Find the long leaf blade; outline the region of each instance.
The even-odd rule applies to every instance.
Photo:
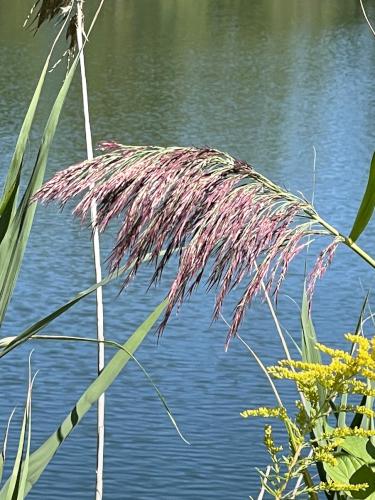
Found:
[[[98,399],[108,388],[118,376],[126,365],[130,358],[129,354],[123,351],[118,351],[112,358],[100,374],[83,393],[72,410],[53,434],[34,452],[30,455],[28,476],[25,493],[29,492],[62,444]],[[142,342],[164,310],[167,304],[167,300],[163,300],[133,334],[123,346],[125,350],[133,354]],[[6,499],[8,494],[9,482],[8,480],[0,492],[0,499]]]
[[[0,453],[0,485],[2,480],[3,470],[6,458],[6,454],[8,437],[11,421],[13,417],[15,410],[16,409],[13,409],[8,420],[5,433],[2,449]]]
[[[186,444],[190,444],[183,435],[179,428],[175,419],[167,403],[165,398],[156,385],[152,378],[142,364],[138,361],[136,357],[134,356],[120,344],[115,341],[106,339],[101,341],[96,338],[81,337],[73,336],[49,335],[42,335],[38,336],[34,336],[32,340],[46,340],[76,342],[92,343],[97,344],[102,343],[110,347],[122,350],[127,353],[130,357],[137,365],[143,373],[147,380],[153,388],[167,413],[167,414],[178,434]]]
[[[72,307],[81,300],[91,294],[100,286],[104,286],[114,280],[126,270],[124,265],[124,267],[114,273],[112,273],[100,282],[91,286],[78,294],[61,306],[32,325],[15,337],[11,337],[12,340],[8,343],[6,345],[0,353],[0,358],[6,355],[12,350],[28,340],[31,337],[43,329],[54,320]]]
[[[0,243],[5,235],[11,219],[15,211],[20,178],[26,146],[29,138],[30,132],[34,119],[36,110],[38,105],[52,55],[57,42],[64,29],[60,29],[52,45],[44,65],[24,119],[17,141],[15,148],[5,181],[3,191],[3,195],[0,202]]]
[[[369,222],[372,216],[375,206],[375,152],[372,158],[367,186],[358,211],[354,224],[349,237],[352,241],[356,241],[360,235],[364,230]]]
[[[78,59],[76,59],[69,71],[60,90],[53,106],[45,128],[37,159],[29,182],[20,204],[4,238],[0,245],[0,260],[2,264],[0,271],[0,324],[2,322],[13,291],[22,262],[33,221],[37,203],[29,204],[32,197],[41,186],[43,182],[50,147],[55,134],[61,111],[77,66]]]
[[[301,314],[302,338],[302,360],[307,362],[316,363],[321,363],[321,357],[320,353],[316,348],[317,338],[313,322],[310,314],[309,307],[308,299],[306,289],[304,289],[302,301]],[[320,385],[318,388],[320,402],[323,403],[325,400],[325,391]]]
[[[0,358],[6,355],[12,350],[28,340],[31,337],[43,329],[54,320],[72,307],[81,300],[93,292],[98,288],[106,285],[113,281],[126,272],[131,270],[133,266],[126,266],[126,265],[119,268],[118,270],[111,273],[101,281],[80,292],[64,304],[55,310],[39,320],[15,337],[4,338],[0,340],[0,348],[3,347],[0,351]],[[152,258],[150,253],[142,262],[148,262]],[[165,254],[163,250],[160,254],[161,255]]]
[[[5,496],[2,489],[0,492],[0,500],[23,500],[25,496],[26,477],[27,477],[31,438],[31,405],[32,389],[35,376],[31,378],[31,368],[30,357],[29,359],[29,379],[27,395],[25,404],[24,413],[16,456],[13,467],[12,473],[8,481],[9,485]],[[24,452],[25,454],[25,459],[23,460]],[[25,450],[25,444],[26,446],[26,453]]]

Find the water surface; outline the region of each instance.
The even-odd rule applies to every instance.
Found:
[[[375,46],[355,0],[301,2],[294,0],[126,0],[107,2],[86,51],[94,141],[113,138],[127,144],[211,145],[246,160],[272,179],[311,198],[313,182],[313,146],[317,150],[315,202],[322,215],[344,232],[349,232],[366,183],[367,169],[374,147],[374,110]],[[268,386],[258,367],[237,341],[224,353],[226,326],[221,321],[210,325],[214,296],[201,288],[171,321],[160,343],[151,334],[137,355],[162,390],[191,446],[185,445],[175,433],[153,391],[138,368],[131,363],[108,392],[105,473],[105,498],[141,500],[241,499],[256,494],[259,485],[255,468],[267,463],[261,443],[263,421],[243,421],[238,414],[244,408],[274,403]],[[94,281],[89,230],[55,207],[39,209],[17,289],[1,334],[14,335]],[[7,167],[19,128],[50,43],[52,28],[43,29],[36,37],[20,29],[25,15],[25,1],[5,0],[0,3],[0,111],[1,177]],[[40,444],[55,428],[95,374],[95,348],[83,345],[34,343],[33,368],[40,370],[35,385],[33,409],[33,446]],[[329,272],[316,291],[313,314],[320,340],[342,345],[342,334],[354,328],[364,294],[361,288],[373,285],[374,275],[357,256],[341,248]],[[95,412],[91,412],[62,448],[32,492],[29,498],[78,499],[92,498],[95,472]],[[106,336],[122,342],[162,299],[175,273],[171,265],[158,289],[145,292],[152,269],[145,268],[125,293],[118,296],[119,283],[105,289]],[[49,162],[48,175],[84,157],[85,151],[79,80],[70,91]],[[283,355],[267,306],[256,301],[240,331],[267,365]],[[24,400],[29,345],[0,360],[2,426],[11,409]],[[280,321],[298,341],[300,333],[297,307],[288,297],[300,301],[303,276],[303,258],[293,266],[279,302]],[[95,336],[94,300],[90,297],[51,325],[49,333]],[[31,168],[42,126],[64,70],[62,64],[50,77],[28,151],[26,168]],[[374,224],[359,241],[370,253],[375,246]],[[228,299],[224,313],[229,318],[239,292]],[[108,255],[111,235],[104,239],[104,255]],[[284,388],[285,397],[292,401],[295,397],[290,388]]]

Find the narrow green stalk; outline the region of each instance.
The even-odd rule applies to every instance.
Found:
[[[266,368],[263,364],[259,358],[246,342],[237,334],[236,336],[245,346],[250,352],[253,356],[266,376],[272,388],[279,406],[284,408],[284,406],[276,388]],[[293,428],[291,426],[288,422],[284,422],[290,441],[290,446],[295,456],[299,446],[294,438]],[[305,483],[308,488],[313,488],[314,486],[311,476],[307,469],[301,472],[303,479]],[[313,491],[310,495],[311,500],[318,500],[318,497]],[[302,451],[298,450],[298,457]]]
[[[294,437],[294,433],[293,429],[289,423],[285,421],[285,425],[290,439],[290,445],[294,455],[292,464],[290,466],[290,475],[301,454],[303,447],[301,444],[297,444]],[[306,469],[301,472],[304,481],[307,487],[312,489],[315,486],[313,482],[310,474],[307,469]],[[310,500],[319,500],[317,493],[312,490],[309,494]],[[285,483],[284,489],[286,488],[287,484],[290,479],[290,476]]]
[[[317,223],[325,228],[329,233],[338,238],[347,246],[356,253],[372,267],[375,268],[375,259],[372,257],[360,247],[350,238],[344,235],[318,215],[314,208],[310,203],[306,202],[306,206],[303,209],[307,216],[314,220]],[[284,190],[262,175],[258,174],[261,182],[269,188],[283,196],[286,199],[290,199],[302,201],[301,199],[287,191]]]
[[[326,229],[333,235],[341,239],[343,243],[356,253],[372,267],[375,268],[375,259],[368,254],[351,239],[345,236],[341,233],[338,230],[328,223],[317,214],[316,213],[311,215],[315,221],[321,225]]]

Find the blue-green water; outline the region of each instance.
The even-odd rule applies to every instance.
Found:
[[[374,147],[375,100],[373,90],[375,71],[375,45],[355,0],[317,0],[311,3],[294,0],[120,0],[107,2],[88,45],[87,62],[94,141],[111,138],[130,144],[212,145],[250,162],[275,181],[311,197],[313,181],[313,146],[317,149],[315,203],[321,214],[344,232],[349,232],[367,179],[367,170]],[[243,408],[274,403],[267,382],[241,345],[235,340],[226,354],[223,349],[227,329],[221,321],[210,325],[214,296],[201,288],[171,321],[160,343],[151,335],[137,354],[161,389],[191,445],[187,446],[177,437],[151,387],[134,364],[129,365],[107,394],[105,482],[105,498],[140,500],[243,499],[258,492],[256,467],[267,463],[261,442],[263,421],[243,421],[238,414]],[[16,333],[93,282],[90,235],[87,229],[54,207],[40,207],[17,288],[2,331],[2,337]],[[21,0],[2,0],[0,7],[0,116],[1,178],[6,169],[24,113],[48,48],[52,30],[46,28],[35,37],[20,29],[27,9]],[[95,374],[95,348],[81,345],[34,343],[33,368],[39,370],[33,396],[33,446],[37,446],[52,432]],[[341,344],[342,334],[354,328],[365,292],[374,282],[374,275],[356,255],[342,248],[316,293],[313,312],[320,340]],[[92,498],[95,474],[95,412],[91,412],[62,448],[33,491],[29,498],[78,499]],[[119,284],[105,289],[106,335],[110,339],[124,340],[164,295],[175,271],[171,265],[158,290],[146,290],[151,271],[145,267],[126,292],[118,296]],[[68,99],[48,166],[48,176],[85,155],[80,89],[77,79]],[[0,360],[0,423],[4,426],[10,410],[23,402],[30,344]],[[267,364],[283,356],[267,306],[256,301],[240,332]],[[302,258],[292,268],[279,302],[279,319],[295,338],[299,338],[298,308],[288,297],[300,301],[304,265]],[[94,301],[91,297],[50,326],[49,333],[95,336]],[[49,80],[26,162],[30,169],[42,125],[64,70],[61,64]],[[373,223],[359,242],[373,254],[375,234]],[[235,292],[224,308],[228,317],[237,298]],[[112,242],[109,235],[103,242],[106,256]],[[294,400],[290,388],[286,388],[284,397]]]

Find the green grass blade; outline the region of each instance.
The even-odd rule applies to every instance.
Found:
[[[355,330],[355,335],[363,335],[363,328],[362,328],[365,311],[368,303],[369,297],[369,292],[367,292],[363,302],[357,322]],[[357,427],[361,427],[367,429],[370,421],[371,424],[371,419],[360,413],[355,413],[351,422],[350,425],[351,428]],[[372,408],[373,397],[363,396],[359,406],[365,406],[370,409]],[[356,348],[356,343],[351,346],[350,354],[353,355]]]
[[[346,427],[346,411],[339,411],[337,421],[337,425],[339,428]],[[342,394],[341,398],[340,399],[340,407],[346,407],[348,402],[348,394]]]
[[[29,360],[29,381],[23,419],[16,456],[11,476],[7,482],[8,486],[6,493],[4,493],[3,488],[0,492],[0,500],[23,500],[26,495],[25,492],[26,482],[30,449],[31,433],[31,422],[30,417],[32,388],[35,376],[31,380],[31,374],[30,357]],[[26,458],[23,460],[24,453]],[[25,443],[26,445],[26,454],[25,451]]]
[[[56,130],[62,108],[77,66],[78,59],[76,59],[73,64],[66,77],[52,108],[43,136],[37,159],[29,182],[20,204],[14,216],[11,221],[6,234],[0,245],[0,260],[2,264],[0,271],[0,325],[2,322],[16,282],[31,229],[37,204],[34,203],[30,205],[30,200],[35,193],[42,185],[46,167],[49,152]]]
[[[17,347],[25,342],[31,337],[40,331],[48,325],[55,319],[64,313],[81,300],[95,291],[98,287],[103,286],[118,278],[121,274],[125,272],[125,266],[119,269],[120,270],[110,274],[100,282],[91,286],[83,291],[80,292],[64,304],[52,312],[36,322],[21,333],[15,337],[12,337],[10,342],[0,352],[0,358],[4,356]]]
[[[25,407],[23,420],[20,434],[17,452],[14,464],[12,473],[9,480],[9,486],[5,495],[2,489],[0,492],[0,500],[18,499],[19,484],[21,475],[22,461],[23,456],[27,425],[27,412]]]
[[[11,421],[15,412],[14,408],[8,420],[4,438],[2,449],[0,453],[0,484],[1,484],[3,472],[4,465],[6,458],[6,454],[7,444],[9,432]]]
[[[363,318],[368,301],[369,297],[369,291],[365,296],[357,322],[355,330],[355,335],[362,334],[362,328]],[[360,427],[364,419],[364,415],[356,413],[350,426],[353,427],[357,426]],[[340,411],[338,415],[338,427],[346,427],[346,411]],[[348,395],[344,393],[341,397],[340,406],[345,407],[348,402]],[[366,406],[368,405],[367,397],[364,398],[360,404]],[[351,356],[354,352],[355,346],[352,344],[351,351]]]
[[[4,236],[6,228],[14,212],[14,208],[17,201],[17,197],[20,175],[22,167],[24,155],[32,124],[34,120],[36,110],[38,105],[50,62],[51,57],[57,42],[63,31],[61,27],[52,45],[44,65],[35,90],[21,128],[5,181],[3,191],[3,195],[0,204],[0,243]]]
[[[318,363],[322,363],[320,352],[316,348],[317,338],[315,330],[310,313],[306,289],[304,289],[302,301],[301,314],[302,340],[302,360],[307,362]],[[325,391],[320,385],[318,388],[320,401],[322,404],[325,400]]]
[[[354,224],[349,237],[352,241],[356,241],[360,235],[364,230],[369,222],[372,216],[374,210],[375,204],[375,152],[372,158],[367,186],[358,211]]]
[[[134,355],[133,355],[119,343],[108,339],[100,341],[96,338],[92,338],[72,336],[50,335],[43,335],[39,336],[34,336],[32,340],[40,340],[67,341],[93,343],[97,344],[102,343],[109,347],[110,347],[122,350],[134,361],[141,370],[149,383],[153,388],[167,413],[167,414],[178,434],[186,444],[190,444],[183,435],[179,428],[177,423],[164,397],[150,375],[141,363],[137,359]]]
[[[116,271],[110,274],[101,281],[80,292],[64,304],[32,325],[15,337],[9,337],[9,342],[5,339],[3,339],[3,345],[0,341],[0,347],[4,347],[0,352],[0,358],[6,355],[12,350],[28,340],[31,337],[43,329],[55,319],[61,315],[81,300],[91,294],[99,287],[104,286],[115,280],[120,276],[125,273],[126,270],[131,270],[131,266],[127,268],[123,266]],[[145,258],[143,262],[148,262],[151,258],[151,254]],[[159,254],[164,255],[164,251]]]
[[[366,308],[367,307],[369,298],[370,292],[368,291],[363,302],[361,309],[356,326],[355,331],[355,333],[356,335],[360,334],[364,335],[363,334],[362,328],[363,320]]]
[[[67,416],[55,432],[34,452],[30,455],[28,476],[26,487],[26,494],[30,491],[67,437],[68,437],[84,416],[114,381],[131,358],[127,353],[122,350],[115,354],[105,367],[101,373],[90,385],[84,392]],[[137,329],[123,346],[125,350],[132,354],[135,352],[158,319],[167,305],[166,299],[159,305],[155,309],[138,329]],[[0,492],[0,500],[8,499],[9,486],[10,482],[8,480]]]
[[[26,405],[25,410],[26,414],[27,436],[27,442],[26,446],[25,457],[21,465],[19,483],[16,500],[23,500],[26,496],[26,487],[29,468],[30,455],[31,439],[31,411],[32,389],[36,374],[31,379],[31,354],[29,360],[29,385]]]
[[[302,340],[301,344],[302,352],[302,360],[306,362],[321,363],[321,357],[320,352],[316,349],[317,337],[310,313],[306,289],[304,288],[302,301],[301,314]],[[326,391],[320,384],[317,384],[317,389],[319,397],[319,401],[321,406],[325,403]],[[318,437],[322,435],[324,431],[323,427],[324,425],[323,421],[318,420],[314,429],[314,434]],[[310,410],[306,401],[305,407],[308,412]]]
[[[20,180],[20,171],[16,177],[13,189],[6,192],[3,196],[0,202],[0,243],[2,242],[8,230],[11,219],[14,214],[14,208],[16,203],[16,199]]]

